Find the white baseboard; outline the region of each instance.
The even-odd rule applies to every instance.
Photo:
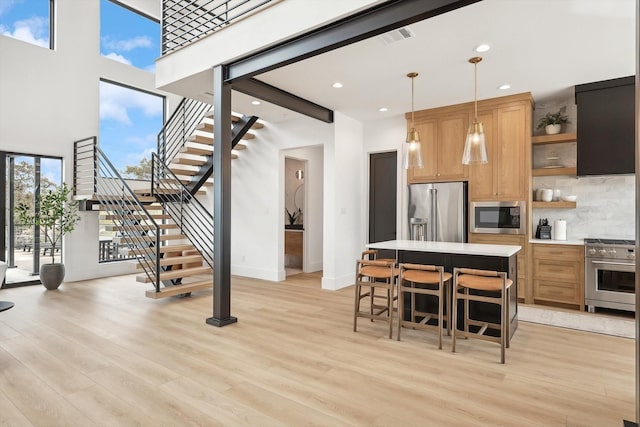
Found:
[[[323,263],[320,259],[320,261],[308,262],[306,267],[305,269],[305,273],[308,273],[320,271],[323,269]]]
[[[333,278],[325,277],[322,278],[322,289],[331,290],[338,290],[350,286],[354,284],[354,275],[350,274],[345,275]]]
[[[286,275],[284,270],[268,270],[236,265],[231,265],[231,274],[234,275],[248,277],[258,279],[273,281],[280,281],[285,280]]]

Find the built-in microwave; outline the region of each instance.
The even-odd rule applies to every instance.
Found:
[[[494,202],[471,202],[470,217],[470,232],[475,233],[517,234],[526,234],[526,201],[496,201]]]

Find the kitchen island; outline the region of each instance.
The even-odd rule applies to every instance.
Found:
[[[518,319],[517,302],[517,254],[521,250],[521,246],[466,243],[419,241],[409,240],[393,240],[367,244],[366,247],[370,249],[387,250],[395,251],[397,263],[413,263],[439,265],[444,266],[445,271],[453,273],[453,267],[460,267],[508,272],[507,276],[514,282],[510,290],[509,307],[511,337],[517,328]],[[471,317],[478,320],[498,323],[500,318],[499,307],[493,304],[478,302],[471,302],[470,307]],[[461,316],[458,320],[458,325],[462,324]],[[430,304],[426,298],[425,305]],[[462,313],[460,305],[458,313]]]

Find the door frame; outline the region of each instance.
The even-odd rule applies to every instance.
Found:
[[[8,171],[7,164],[9,158],[22,157],[31,157],[39,166],[41,159],[51,159],[60,161],[61,184],[64,180],[64,157],[38,154],[8,151],[0,151],[0,200],[7,201]],[[12,218],[12,214],[7,215],[7,209],[0,209],[0,261],[8,262],[7,257],[8,250],[15,250],[13,235],[14,231],[7,232],[8,221]],[[32,250],[34,261],[32,274],[35,275],[39,274],[39,257],[35,255],[39,253],[39,227],[36,226],[34,230],[34,245]],[[33,186],[36,197],[39,197],[40,187],[39,183],[41,175],[39,167],[36,167],[36,180],[38,185]],[[13,197],[11,197],[9,209],[13,210]],[[27,285],[40,280],[23,282]],[[7,237],[11,237],[11,242],[7,243]],[[2,286],[4,286],[5,279],[3,277]],[[60,255],[62,256],[62,244]],[[11,260],[13,254],[9,254]],[[11,230],[15,228],[11,226]]]

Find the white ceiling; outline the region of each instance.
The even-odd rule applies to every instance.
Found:
[[[478,66],[478,98],[483,99],[530,91],[538,105],[546,100],[570,97],[574,85],[635,74],[635,0],[484,0],[478,3],[408,26],[416,36],[387,45],[375,37],[256,77],[261,80],[326,107],[363,121],[373,120],[403,114],[411,109],[411,83],[405,74],[414,71],[420,74],[415,81],[415,110],[473,101],[473,66],[467,62],[470,57],[478,55],[472,49],[482,42],[491,45],[491,51],[480,54],[484,59]],[[254,114],[271,121],[287,120],[297,114],[264,102],[258,106],[251,105],[252,98],[234,92],[232,109],[248,114]],[[510,90],[499,90],[498,86],[505,83],[512,85]],[[337,81],[343,83],[343,88],[335,89],[330,86]],[[378,112],[378,107],[388,107],[389,112]]]

